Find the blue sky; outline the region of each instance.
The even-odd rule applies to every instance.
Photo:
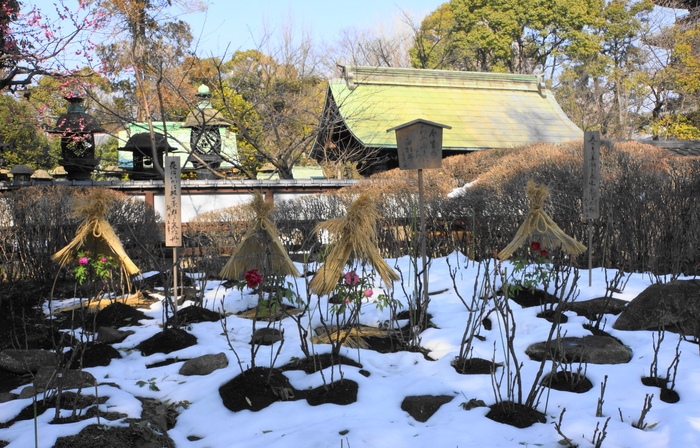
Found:
[[[363,29],[389,23],[403,11],[418,20],[434,10],[446,0],[355,0],[351,2],[334,0],[254,0],[246,1],[236,0],[218,0],[210,3],[207,13],[195,13],[181,17],[192,25],[193,34],[197,36],[202,32],[201,38],[202,48],[209,52],[220,53],[230,44],[229,52],[240,49],[244,50],[257,47],[256,42],[251,36],[260,37],[266,30],[278,29],[283,25],[291,23],[295,31],[304,30],[312,34],[314,41],[332,43],[337,40],[340,30],[352,28]]]

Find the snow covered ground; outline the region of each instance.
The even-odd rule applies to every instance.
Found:
[[[459,405],[475,397],[491,406],[495,401],[490,375],[461,375],[449,364],[457,356],[469,313],[455,293],[447,262],[458,269],[457,284],[463,297],[472,297],[477,266],[459,254],[431,261],[430,292],[446,291],[431,296],[430,311],[435,328],[423,331],[421,344],[435,361],[426,360],[420,353],[404,352],[381,354],[370,350],[342,348],[342,355],[359,361],[370,376],[362,375],[357,367],[342,366],[343,376],[360,384],[357,402],[345,406],[330,404],[311,406],[304,400],[276,403],[258,412],[226,410],[217,390],[241,371],[223,335],[220,322],[197,323],[186,329],[198,338],[197,345],[173,353],[144,356],[132,347],[161,331],[162,303],[157,303],[145,312],[155,320],[144,320],[142,326],[128,328],[136,332],[115,347],[121,350],[123,358],[113,360],[109,366],[86,369],[101,382],[120,386],[99,385],[99,394],[110,398],[100,409],[139,417],[142,403],[134,397],[151,397],[172,402],[188,401],[169,434],[179,448],[331,447],[372,448],[400,447],[404,448],[556,446],[562,438],[553,427],[565,407],[560,430],[581,447],[592,447],[595,429],[610,417],[603,448],[700,447],[700,358],[697,345],[683,341],[675,388],[681,401],[671,405],[658,400],[658,388],[644,386],[639,379],[648,375],[653,356],[651,331],[624,332],[611,329],[616,316],[608,316],[604,329],[633,350],[632,360],[627,364],[587,366],[586,375],[595,387],[581,394],[546,389],[538,409],[547,415],[547,422],[520,429],[486,419],[487,407],[465,410]],[[212,280],[206,286],[205,307],[215,310],[225,309],[230,338],[244,366],[250,363],[251,321],[232,315],[255,305],[257,297],[248,290],[227,289]],[[530,344],[546,340],[551,323],[536,317],[541,308],[524,308],[512,303],[518,333],[514,342],[522,367],[524,395],[528,392],[540,363],[529,360],[524,351]],[[182,376],[178,372],[183,362],[147,369],[148,365],[176,357],[182,360],[222,352],[227,354],[229,366],[205,376]],[[425,423],[418,422],[400,408],[406,395],[454,395]],[[38,417],[39,447],[50,448],[58,437],[78,433],[84,426],[97,423],[95,417],[78,423],[50,425],[52,410]],[[0,430],[0,440],[10,441],[9,448],[34,447],[34,420],[25,420]],[[503,360],[502,334],[496,324],[491,330],[480,330],[485,340],[475,340],[474,357]],[[286,338],[276,365],[304,356],[299,347],[299,334],[293,319],[287,318],[280,322]],[[589,288],[587,271],[582,271],[577,301],[604,296],[606,286],[603,269],[595,269]],[[616,298],[630,300],[652,283],[649,275],[633,274]],[[299,370],[284,372],[296,389],[314,388],[323,384],[321,373],[307,374]],[[673,358],[678,337],[670,332],[661,345],[658,370],[663,374]],[[581,326],[589,320],[567,311],[569,321],[561,326],[566,336],[583,336],[591,334]],[[389,318],[389,310],[380,311],[368,303],[362,307],[361,323],[375,325]],[[23,399],[0,404],[0,421],[8,421],[33,400]],[[647,394],[654,394],[651,409],[645,417],[645,431],[631,426],[638,421]],[[278,345],[260,348],[255,364],[267,366]],[[595,415],[604,377],[608,376],[602,418]],[[387,261],[408,273],[410,260],[406,257]],[[305,296],[304,279],[297,279],[298,294]],[[395,297],[405,303],[403,288],[395,287]],[[317,354],[331,350],[328,345],[315,345]],[[319,310],[313,311],[311,329],[317,324]],[[154,383],[158,390],[137,384],[142,381]]]

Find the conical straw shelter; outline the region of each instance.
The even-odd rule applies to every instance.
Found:
[[[539,242],[541,247],[552,249],[560,247],[569,254],[574,255],[579,254],[586,250],[586,246],[567,235],[543,210],[544,204],[550,193],[548,188],[543,185],[536,185],[532,179],[527,183],[526,193],[530,203],[530,210],[511,243],[498,254],[498,259],[505,260],[510,258],[517,249],[526,243],[528,239]]]
[[[239,246],[219,273],[222,278],[233,279],[242,279],[246,271],[257,269],[260,273],[270,275],[291,275],[299,278],[300,274],[290,258],[279,237],[277,228],[268,217],[274,209],[274,203],[265,201],[261,193],[257,192],[248,206],[255,216],[251,222],[252,226],[244,236]]]
[[[68,245],[53,255],[52,259],[62,267],[71,262],[77,261],[78,253],[82,251],[90,251],[95,254],[99,253],[111,256],[118,260],[125,274],[132,275],[140,272],[139,268],[133,263],[124,250],[114,230],[105,217],[107,211],[111,204],[115,201],[115,197],[106,190],[101,188],[94,190],[88,198],[75,202],[71,214],[74,218],[82,218],[82,222],[79,226],[75,236]]]
[[[350,206],[346,216],[329,220],[318,225],[314,231],[318,232],[324,230],[330,233],[335,240],[333,246],[324,263],[309,284],[309,288],[312,293],[319,295],[328,295],[334,290],[343,273],[344,267],[353,259],[371,264],[387,286],[399,279],[398,274],[385,262],[377,246],[377,234],[376,225],[380,215],[377,210],[376,201],[369,193],[363,192]]]

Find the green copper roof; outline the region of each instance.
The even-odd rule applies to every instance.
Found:
[[[353,67],[345,66],[343,78],[329,82],[329,100],[334,102],[350,132],[366,147],[396,148],[395,134],[386,130],[399,125],[420,118],[453,127],[443,132],[443,150],[469,150],[513,147],[534,142],[561,142],[583,138],[583,132],[568,119],[556,102],[552,93],[546,89],[536,76],[522,75],[388,68]]]

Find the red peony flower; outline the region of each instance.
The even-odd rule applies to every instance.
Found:
[[[546,256],[548,255],[548,251],[544,249],[540,250],[540,255],[542,256]]]
[[[244,273],[244,278],[246,282],[249,288],[254,288],[262,283],[262,276],[257,269],[253,269]]]
[[[530,246],[531,250],[535,251],[539,251],[541,250],[541,246],[539,242],[533,241]]]

